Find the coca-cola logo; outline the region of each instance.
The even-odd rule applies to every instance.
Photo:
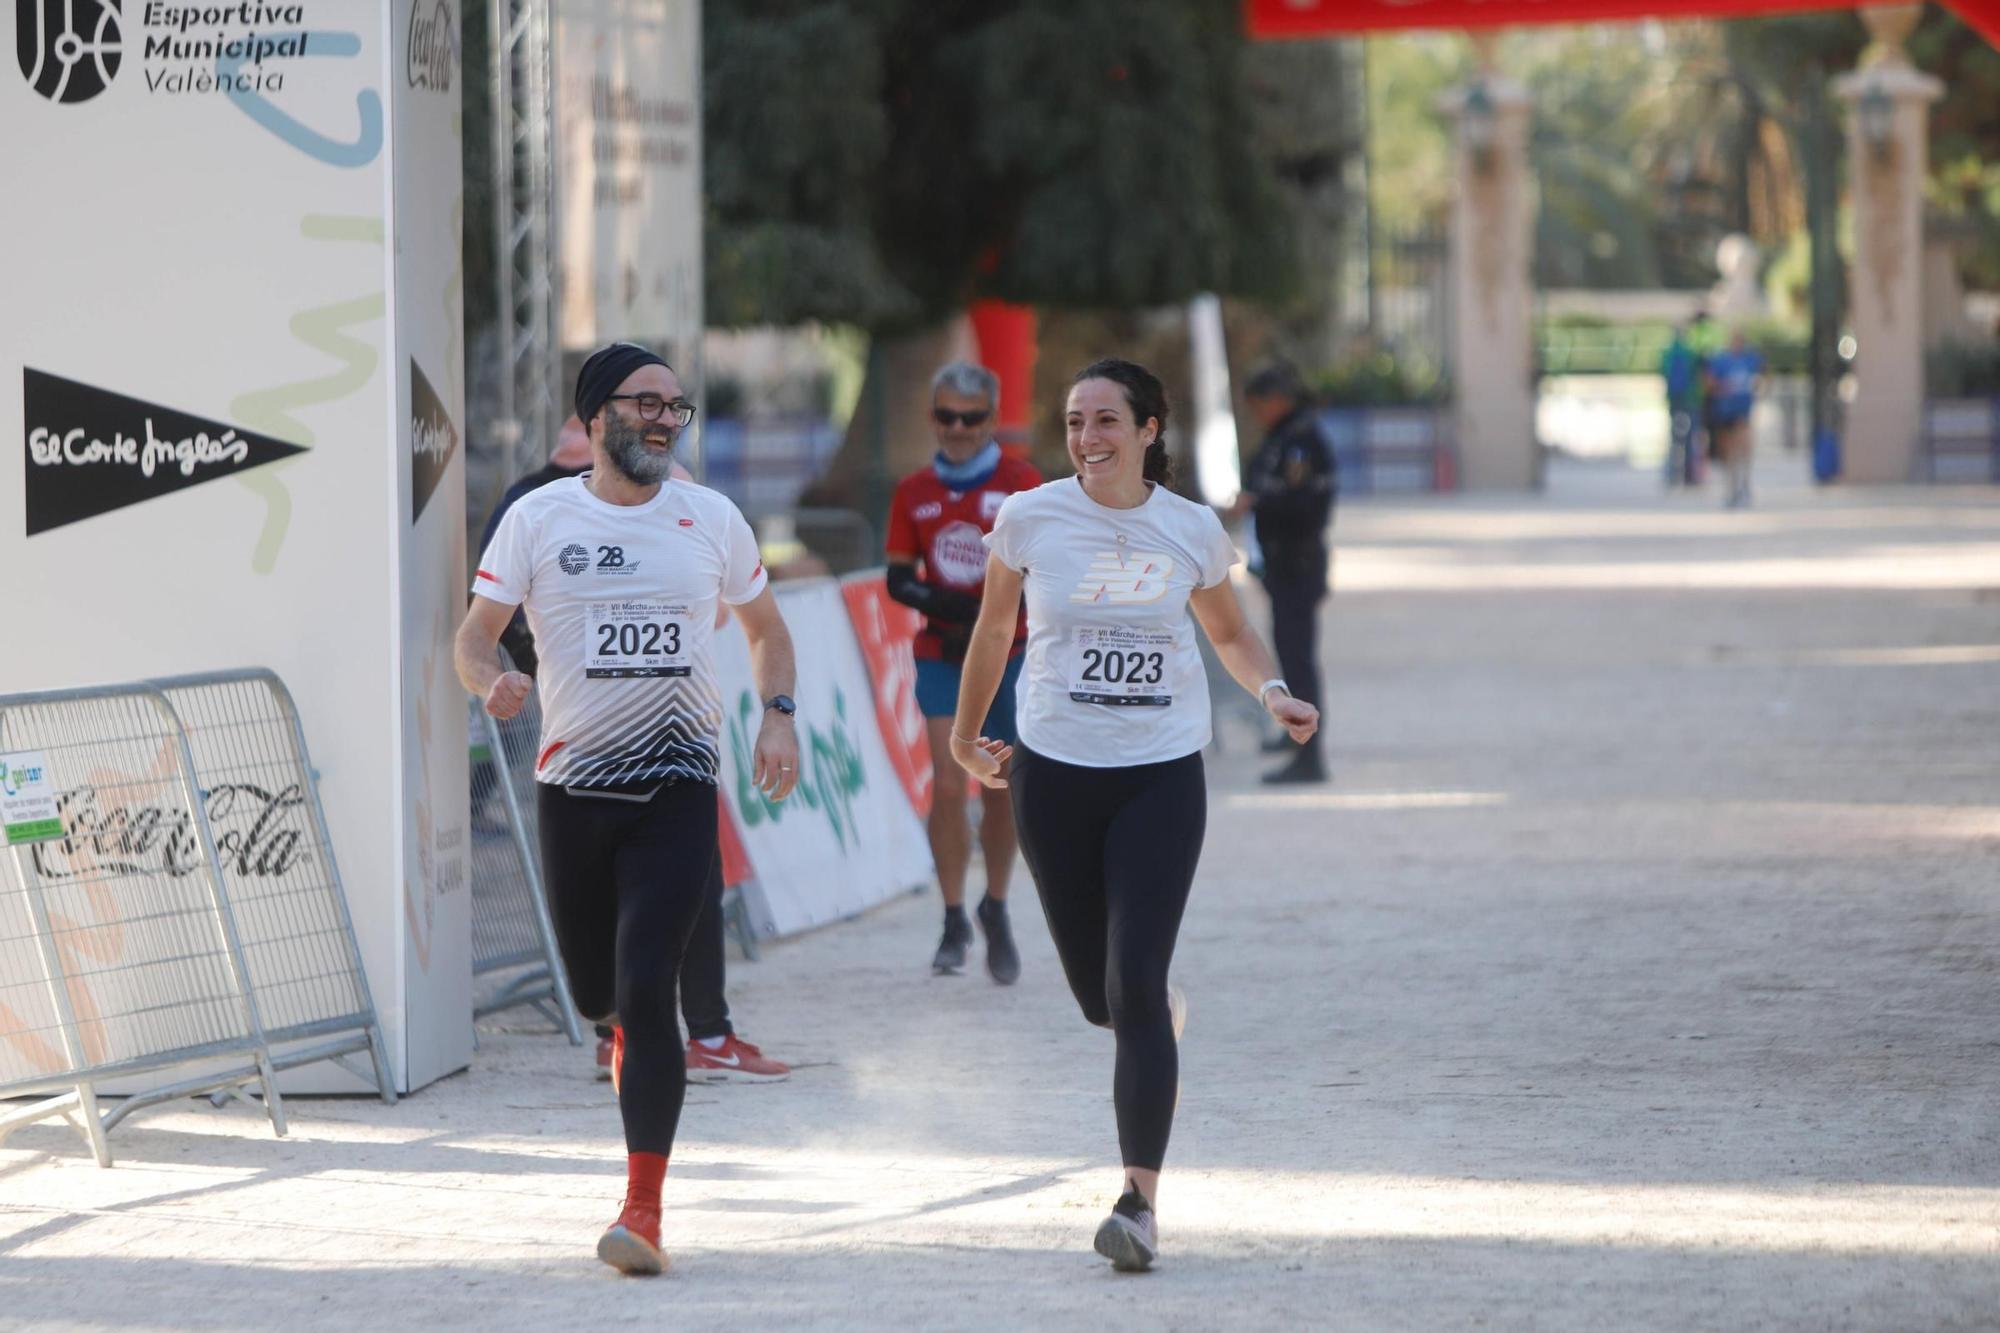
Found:
[[[446,0],[413,0],[409,21],[406,66],[406,77],[409,88],[443,92],[449,92],[458,57],[457,41],[451,10]]]
[[[63,791],[56,802],[66,832],[63,838],[34,845],[37,872],[50,881],[92,877],[160,874],[179,879],[200,869],[203,859],[198,835],[187,809],[174,805],[126,803],[107,807],[97,787],[88,785]],[[300,783],[273,792],[249,783],[221,784],[206,791],[205,808],[224,875],[257,878],[279,878],[309,858],[310,850],[302,807],[306,799]]]

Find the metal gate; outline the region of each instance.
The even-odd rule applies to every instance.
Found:
[[[575,1046],[583,1043],[559,953],[539,871],[534,769],[541,718],[537,701],[532,693],[522,713],[504,723],[495,719],[475,700],[470,701],[469,734],[473,739],[471,770],[470,863],[474,979],[500,978],[488,993],[475,999],[474,1018],[522,1005],[535,1007],[559,1027]]]
[[[185,733],[224,880],[225,895],[241,932],[245,962],[278,1070],[330,1059],[372,1084],[387,1103],[396,1097],[383,1037],[364,970],[297,709],[281,679],[263,668],[154,680],[174,708]],[[368,1067],[349,1057],[368,1056]]]
[[[41,1100],[0,1116],[0,1134],[60,1114],[84,1132],[100,1165],[111,1164],[106,1132],[142,1106],[222,1088],[259,1083],[274,1131],[286,1129],[264,1032],[187,742],[171,705],[160,690],[144,684],[42,692],[0,698],[0,760],[7,762],[7,795],[39,787],[52,796],[55,818],[14,838],[0,858],[0,1097],[42,1096]],[[108,1113],[97,1108],[98,1085],[170,1072],[183,1075],[130,1096]]]

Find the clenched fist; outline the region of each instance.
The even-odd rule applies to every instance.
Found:
[[[518,671],[502,672],[485,696],[484,708],[492,716],[501,720],[511,719],[519,714],[524,706],[534,685],[533,677]]]

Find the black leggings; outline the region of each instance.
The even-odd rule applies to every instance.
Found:
[[[1202,846],[1206,809],[1205,775],[1199,752],[1172,761],[1119,768],[1082,768],[1037,754],[1017,746],[1009,776],[1019,840],[1070,986],[1088,1022],[1115,1030],[1116,1050],[1113,1092],[1123,1165],[1157,1171],[1162,1166],[1178,1095],[1178,1057],[1167,996],[1169,966]]]
[[[538,794],[542,863],[552,916],[576,1007],[584,1017],[601,1023],[615,1017],[626,1035],[620,1102],[628,1150],[670,1155],[685,1095],[685,1056],[675,1012],[678,973],[707,896],[718,855],[716,791],[710,784],[687,781],[668,784],[643,801],[574,795],[558,786],[542,785]]]
[[[701,911],[680,967],[679,984],[681,1012],[689,1040],[733,1036],[725,992],[726,971],[723,899],[725,889],[719,851],[711,869]],[[598,1023],[596,1035],[607,1038],[612,1035],[610,1027]]]

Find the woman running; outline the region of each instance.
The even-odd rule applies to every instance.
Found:
[[[1116,1033],[1114,1100],[1123,1165],[1122,1194],[1096,1234],[1095,1249],[1122,1271],[1144,1271],[1158,1254],[1154,1204],[1178,1094],[1177,1042],[1186,1005],[1167,984],[1173,949],[1201,849],[1207,805],[1201,751],[1212,735],[1206,678],[1187,611],[1191,608],[1224,665],[1300,744],[1319,726],[1316,708],[1291,696],[1266,649],[1245,620],[1227,576],[1238,557],[1213,510],[1172,493],[1164,434],[1170,409],[1159,379],[1135,363],[1107,358],[1078,373],[1067,402],[1067,449],[1077,474],[1007,498],[986,541],[990,551],[982,605],[965,660],[952,739],[953,758],[986,786],[1011,786],[1019,840],[1069,983],[1086,1019]],[[1018,701],[1019,749],[977,734],[1006,665],[1024,590],[1029,635]]]

